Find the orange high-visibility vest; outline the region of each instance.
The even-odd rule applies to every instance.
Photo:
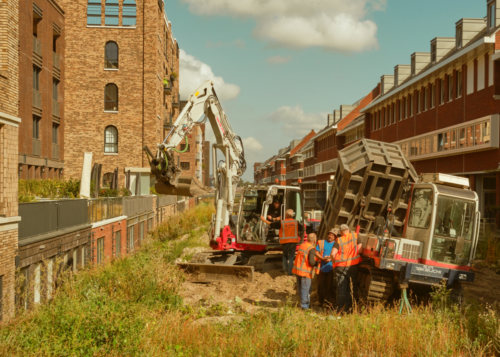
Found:
[[[286,219],[281,221],[281,226],[279,232],[279,240],[280,244],[293,243],[297,243],[300,241],[298,233],[298,223],[295,219],[291,218]]]
[[[346,235],[338,238],[339,249],[335,257],[335,266],[350,266],[358,264],[361,262],[361,257],[359,256],[357,246],[358,242],[357,238],[357,234],[349,233]]]
[[[314,267],[309,264],[308,256],[310,251],[316,247],[308,242],[304,242],[304,243],[300,245],[295,258],[292,273],[303,277],[312,278],[312,274],[314,269]]]
[[[315,257],[317,264],[315,268],[315,273],[318,274],[320,273],[320,271],[322,260],[318,259],[320,258]],[[318,243],[318,244],[320,248],[319,254],[323,257],[324,249],[324,240],[320,240]]]

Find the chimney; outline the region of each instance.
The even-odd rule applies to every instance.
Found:
[[[477,19],[463,18],[456,23],[456,49],[458,50],[464,47],[481,31],[486,27],[486,19]]]
[[[394,85],[394,75],[384,75],[382,76],[381,77],[381,95],[383,95],[387,93]]]
[[[434,64],[438,62],[448,53],[455,48],[456,41],[454,37],[435,37],[431,42],[431,63]]]
[[[338,109],[336,110],[334,110],[334,123],[338,123],[341,119],[340,110]]]
[[[345,117],[355,109],[355,106],[353,105],[341,105],[340,108],[340,120],[344,119]]]
[[[411,72],[411,65],[397,65],[396,67],[395,65],[394,76],[394,82],[395,86],[399,86],[400,85],[410,76]]]
[[[334,114],[328,114],[327,117],[327,126],[330,126],[334,124],[335,122],[334,118]]]
[[[415,76],[419,74],[430,62],[430,53],[420,52],[416,52],[411,55],[411,76]]]

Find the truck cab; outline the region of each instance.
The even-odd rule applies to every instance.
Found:
[[[285,219],[285,212],[289,209],[294,210],[294,217],[303,229],[299,229],[299,235],[304,236],[305,218],[303,207],[303,195],[300,188],[291,186],[281,186],[277,185],[267,186],[262,186],[254,185],[245,187],[240,196],[238,204],[234,206],[232,219],[234,226],[233,233],[235,237],[234,249],[239,250],[273,250],[281,248],[279,241],[279,229],[271,227],[260,219],[261,215],[267,218],[269,212],[275,200],[279,201],[279,217],[281,220]]]

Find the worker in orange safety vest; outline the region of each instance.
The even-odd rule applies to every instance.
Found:
[[[318,277],[317,282],[317,292],[318,300],[312,305],[317,306],[321,306],[328,307],[335,302],[335,295],[334,272],[331,255],[335,242],[339,233],[338,229],[334,228],[329,231],[325,240],[319,240],[316,247],[316,258],[319,262],[316,268],[316,273]]]
[[[270,225],[270,228],[279,229],[279,241],[282,246],[283,252],[283,269],[286,274],[291,276],[296,250],[298,244],[302,243],[303,225],[293,218],[295,214],[292,209],[288,209],[285,213],[285,219],[275,222],[271,222],[267,220],[262,216],[261,217],[262,221]]]
[[[310,233],[307,237],[307,241],[300,245],[294,261],[293,272],[296,276],[297,282],[297,290],[300,300],[300,304],[303,309],[310,309],[310,297],[312,282],[313,272],[318,262],[316,258],[316,251],[315,247],[316,239],[316,234]]]
[[[331,254],[331,258],[335,265],[335,273],[337,280],[337,308],[341,311],[349,311],[352,306],[352,297],[357,287],[357,280],[359,267],[359,263],[362,261],[359,253],[362,249],[362,244],[358,242],[358,234],[349,232],[349,227],[345,224],[340,225],[340,236],[335,243]]]

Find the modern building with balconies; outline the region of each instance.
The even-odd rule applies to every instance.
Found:
[[[19,50],[20,54],[19,65],[19,114],[21,121],[19,128],[18,169],[20,178],[26,179],[41,178],[60,178],[64,165],[64,128],[65,124],[64,115],[65,63],[64,57],[65,47],[65,14],[58,0],[21,0],[19,4],[21,11],[19,11]]]
[[[470,186],[479,196],[479,208],[483,218],[500,222],[500,215],[497,208],[500,204],[500,145],[499,141],[500,83],[498,76],[500,72],[500,0],[488,0],[484,2],[486,17],[477,19],[463,18],[456,22],[454,28],[455,37],[437,37],[429,41],[429,52],[414,52],[408,60],[412,64],[395,66],[394,74],[382,76],[381,95],[362,110],[366,117],[365,135],[371,139],[399,144],[405,154],[410,160],[418,173],[446,173],[469,178]]]

